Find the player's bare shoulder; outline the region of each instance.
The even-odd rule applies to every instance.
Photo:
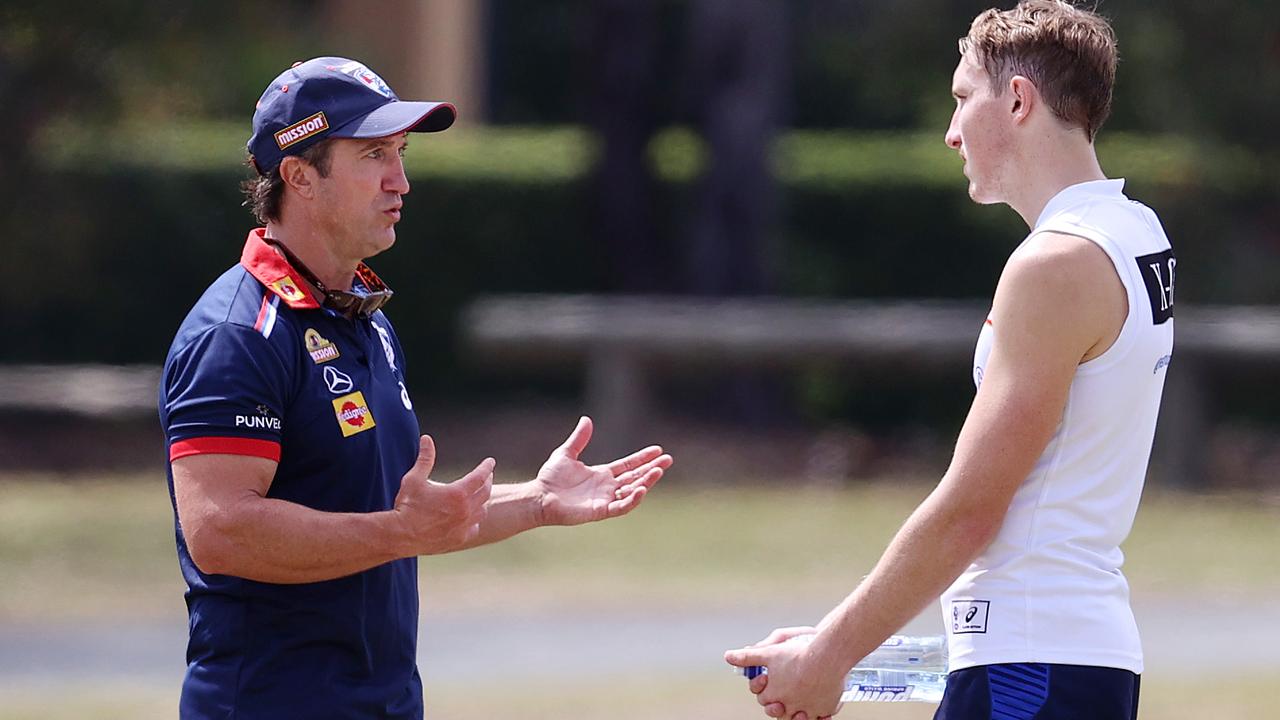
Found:
[[[1001,275],[993,307],[993,316],[1002,316],[1021,316],[1024,322],[1039,325],[1042,332],[1073,336],[1082,362],[1102,354],[1118,337],[1128,314],[1127,292],[1110,257],[1098,244],[1086,238],[1066,233],[1042,232],[1033,235],[1012,253]]]

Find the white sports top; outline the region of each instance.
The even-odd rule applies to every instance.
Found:
[[[1119,546],[1131,530],[1146,473],[1163,385],[1173,346],[1173,306],[1175,258],[1159,221],[1150,209],[1123,196],[1123,180],[1104,180],[1069,186],[1049,201],[1027,239],[1046,231],[1080,236],[1094,242],[1108,254],[1127,293],[1129,313],[1114,344],[1101,355],[1077,366],[1060,422],[1046,448],[1016,492],[997,537],[942,596],[942,609],[949,642],[950,670],[997,663],[1028,662],[1092,665],[1142,672],[1143,658],[1137,627],[1129,605],[1129,588],[1120,570],[1124,558]],[[978,339],[973,370],[977,386],[1000,329],[987,320]]]

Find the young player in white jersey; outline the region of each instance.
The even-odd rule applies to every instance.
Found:
[[[1059,0],[1023,0],[1014,10],[982,12],[960,42],[961,58],[951,85],[957,104],[945,140],[964,159],[970,197],[982,204],[1009,204],[1032,230],[1012,253],[997,285],[990,315],[981,331],[973,370],[978,389],[949,468],[934,491],[907,520],[869,576],[815,628],[780,628],[755,646],[725,653],[732,665],[768,667],[750,686],[768,716],[817,720],[836,713],[844,676],[853,665],[940,595],[952,657],[946,690],[936,719],[1135,719],[1142,655],[1118,548],[1132,525],[1147,467],[1164,378],[1172,354],[1175,258],[1155,214],[1122,195],[1123,180],[1107,180],[1095,155],[1093,139],[1109,113],[1116,61],[1115,37],[1105,19]],[[785,642],[800,633],[817,633],[809,643]]]

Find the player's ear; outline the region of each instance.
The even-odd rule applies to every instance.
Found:
[[[313,166],[298,156],[286,156],[282,161],[279,168],[282,180],[291,188],[300,195],[306,198],[314,197],[314,180],[318,174]]]
[[[1033,82],[1025,76],[1015,75],[1009,82],[1008,90],[1009,110],[1014,123],[1020,123],[1026,120],[1034,106],[1039,100],[1038,91]]]

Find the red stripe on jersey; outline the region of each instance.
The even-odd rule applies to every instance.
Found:
[[[282,448],[278,442],[266,440],[234,437],[201,437],[178,441],[171,444],[169,452],[170,462],[183,457],[202,454],[226,454],[257,457],[279,462]]]
[[[260,310],[254,325],[254,330],[261,332],[266,318],[268,314],[269,302],[272,295],[269,292],[264,293]]]
[[[991,318],[987,318],[984,324],[987,325],[992,325],[993,327],[993,322]]]

